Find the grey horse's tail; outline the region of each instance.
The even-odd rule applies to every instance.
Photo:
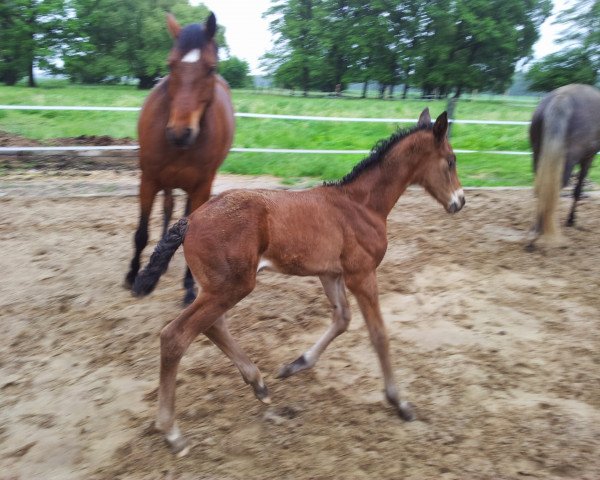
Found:
[[[188,218],[182,218],[170,228],[161,240],[160,240],[150,258],[148,265],[137,275],[132,288],[134,296],[144,296],[150,294],[154,289],[160,277],[166,270],[169,263],[175,252],[183,242],[188,226]]]
[[[536,231],[542,235],[555,236],[557,232],[556,210],[558,206],[558,202],[566,160],[566,149],[565,144],[568,125],[573,111],[571,100],[567,96],[559,94],[549,102],[543,116],[543,125],[541,147],[537,165],[535,181],[535,192],[537,199],[536,222]]]

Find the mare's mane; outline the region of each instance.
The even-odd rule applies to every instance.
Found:
[[[432,129],[432,125],[418,125],[410,128],[399,128],[388,138],[379,140],[374,146],[368,156],[354,166],[352,170],[341,179],[327,182],[323,182],[325,186],[341,186],[349,184],[364,172],[380,164],[383,159],[392,148],[400,142],[412,134],[419,131]]]

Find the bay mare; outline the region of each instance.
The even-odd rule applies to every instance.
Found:
[[[411,420],[414,416],[410,403],[400,400],[389,355],[388,339],[379,305],[376,271],[387,249],[386,218],[402,194],[411,183],[421,185],[450,213],[458,212],[466,203],[456,170],[456,158],[447,139],[448,122],[446,112],[440,115],[433,126],[427,108],[413,129],[398,132],[375,146],[370,155],[340,181],[304,191],[232,190],[215,197],[172,227],[156,248],[147,267],[139,275],[133,287],[135,295],[145,295],[151,292],[178,246],[183,242],[185,259],[202,289],[195,301],[161,331],[161,346],[159,408],[156,424],[176,454],[185,454],[190,447],[175,423],[175,393],[177,369],[181,358],[195,337],[202,332],[231,359],[261,402],[270,403],[269,393],[259,370],[233,338],[228,329],[225,313],[254,289],[258,270],[267,269],[292,275],[319,277],[333,310],[331,325],[318,341],[298,358],[282,368],[278,376],[284,378],[312,367],[332,340],[347,329],[351,317],[345,287],[356,297],[383,372],[386,398],[403,420]]]
[[[528,248],[532,248],[538,239],[551,245],[563,243],[557,224],[556,213],[561,188],[566,186],[575,166],[580,166],[577,182],[573,194],[573,203],[566,224],[572,227],[575,223],[575,212],[577,203],[581,197],[583,182],[588,173],[595,155],[600,149],[600,90],[592,86],[579,84],[570,84],[553,91],[543,98],[534,113],[530,128],[530,139],[533,151],[533,159],[535,174],[535,192],[537,199],[537,205],[531,240]]]
[[[172,189],[179,188],[187,192],[186,216],[208,200],[216,172],[228,153],[232,143],[234,131],[234,116],[230,93],[227,83],[216,73],[217,63],[217,46],[214,39],[216,28],[216,17],[211,13],[204,25],[194,24],[182,28],[171,14],[167,15],[167,26],[174,40],[168,59],[170,73],[151,91],[143,106],[138,125],[138,132],[140,148],[139,159],[141,178],[139,195],[140,209],[139,224],[134,238],[135,250],[125,282],[127,286],[133,285],[140,266],[140,256],[148,241],[148,225],[154,198],[160,190],[164,192],[164,235],[169,225],[174,205]],[[184,303],[190,303],[195,298],[194,279],[188,268],[184,280],[185,294]]]

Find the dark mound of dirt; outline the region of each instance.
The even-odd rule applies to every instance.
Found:
[[[46,145],[51,146],[99,146],[122,145],[136,145],[136,140],[129,137],[117,138],[105,135],[83,135],[76,137],[68,137],[51,139],[44,141],[40,141],[32,139],[19,135],[3,131],[0,131],[0,146],[42,146]]]
[[[97,135],[82,135],[77,137],[69,137],[53,139],[48,141],[48,144],[57,146],[66,145],[98,146],[125,145],[135,145],[137,141],[129,137],[117,138],[105,135],[95,136]]]
[[[25,137],[0,130],[0,146],[4,147],[13,146],[36,146],[41,144],[34,140]]]

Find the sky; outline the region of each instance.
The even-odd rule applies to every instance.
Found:
[[[252,74],[259,74],[263,73],[260,68],[260,57],[272,48],[272,35],[269,29],[268,19],[263,19],[262,15],[271,5],[271,0],[199,0],[216,14],[218,24],[226,28],[226,38],[232,55],[245,60],[249,63]],[[553,15],[541,26],[541,37],[534,47],[534,57],[538,58],[559,50],[559,46],[554,42],[562,27],[552,24],[556,14],[565,8],[569,0],[554,0]]]
[[[259,67],[260,57],[272,48],[272,35],[269,29],[269,19],[263,19],[262,15],[271,5],[271,0],[200,0],[204,5],[214,12],[218,24],[224,26],[226,39],[232,55],[247,61],[250,66],[251,74],[258,74],[262,73]]]

